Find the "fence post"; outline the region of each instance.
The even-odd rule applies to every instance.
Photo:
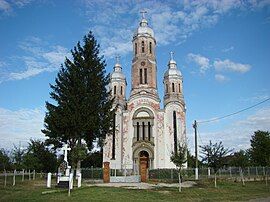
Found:
[[[198,168],[195,168],[195,180],[198,180],[199,178]]]
[[[31,180],[31,176],[30,169],[29,170],[29,174],[28,172],[29,176],[29,180]]]
[[[7,177],[7,173],[5,169],[4,172],[4,179],[5,177],[4,183],[4,187],[6,187]]]
[[[14,170],[13,179],[13,186],[15,186],[16,182],[16,169]]]
[[[24,180],[24,169],[22,169],[22,183]]]
[[[91,166],[91,177],[94,182],[93,175],[93,166]]]
[[[248,167],[248,179],[250,179],[250,167]]]
[[[79,172],[77,176],[78,178],[78,182],[77,180],[78,186],[79,189],[81,186],[81,184],[82,174],[80,173]]]
[[[110,163],[108,162],[103,162],[103,182],[105,183],[109,183],[110,181]]]
[[[258,171],[257,166],[255,167],[256,171],[256,179],[258,176]]]
[[[52,173],[49,172],[47,176],[47,188],[51,188],[51,177]]]
[[[35,180],[35,169],[33,172],[33,180]]]
[[[208,168],[208,177],[209,179],[211,175],[211,171],[209,167]]]

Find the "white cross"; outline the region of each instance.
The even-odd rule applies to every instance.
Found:
[[[171,50],[170,55],[170,59],[173,60],[174,51],[173,53]]]
[[[69,150],[70,152],[71,148],[68,148],[68,146],[66,143],[63,148],[62,146],[62,150],[64,151],[64,161],[68,162],[67,159],[67,155]]]
[[[145,11],[140,11],[140,12],[142,15],[142,19],[145,19],[145,14],[148,12],[144,10]]]

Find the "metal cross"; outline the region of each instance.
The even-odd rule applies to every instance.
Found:
[[[64,161],[68,162],[67,159],[67,155],[69,150],[70,152],[71,148],[68,148],[68,146],[66,143],[62,149],[64,152]]]
[[[148,12],[144,10],[139,12],[142,14],[142,19],[145,19],[145,14]]]
[[[116,63],[118,63],[119,65],[120,59],[120,55],[116,55],[115,60],[116,58]]]
[[[171,50],[170,55],[170,59],[173,60],[174,51],[173,53]]]

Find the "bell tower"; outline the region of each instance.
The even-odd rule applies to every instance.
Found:
[[[158,99],[157,88],[157,81],[156,76],[157,72],[156,61],[155,51],[156,45],[156,41],[154,37],[154,33],[152,29],[148,27],[148,23],[145,17],[146,11],[141,11],[142,18],[138,28],[135,32],[133,38],[133,48],[132,71],[132,78],[131,93],[131,97],[141,94],[147,94],[151,97]]]

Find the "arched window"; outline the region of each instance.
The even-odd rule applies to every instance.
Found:
[[[173,111],[173,124],[174,138],[174,150],[176,154],[177,152],[177,128],[176,115],[176,111]]]
[[[135,55],[137,55],[137,43],[135,43]]]
[[[139,123],[138,121],[136,126],[137,128],[137,135],[136,133],[137,137],[137,141],[139,141],[139,135],[140,137],[139,128]]]
[[[181,87],[179,83],[179,93],[181,93]]]
[[[147,83],[147,68],[144,68],[144,79],[146,85]]]
[[[149,45],[149,51],[151,55],[152,52],[152,42],[150,42]]]
[[[114,95],[116,95],[116,86],[114,86]]]
[[[140,84],[143,84],[143,76],[142,73],[143,75],[143,70],[141,68],[140,70]]]
[[[115,159],[115,138],[116,124],[116,114],[114,114],[113,121],[113,130],[112,145],[112,159]]]
[[[144,41],[142,41],[142,47],[141,45],[142,51],[143,54],[145,50]]]
[[[120,91],[122,92],[120,92],[122,96],[123,94],[123,88],[122,85]]]
[[[143,140],[145,140],[145,124],[146,123],[142,122],[142,132]]]
[[[166,93],[168,93],[168,84],[166,84]]]
[[[175,86],[173,82],[172,85],[172,92],[175,92]]]

